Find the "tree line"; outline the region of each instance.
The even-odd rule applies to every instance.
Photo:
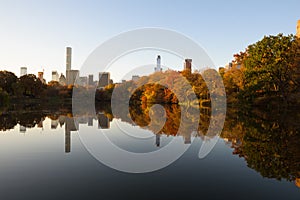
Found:
[[[272,103],[279,105],[298,104],[300,91],[300,39],[293,35],[284,36],[282,33],[275,36],[265,36],[262,40],[250,45],[243,51],[234,55],[234,59],[228,68],[221,67],[218,72],[222,77],[226,92],[227,103],[232,105],[237,104],[252,104],[263,105]],[[144,76],[136,81],[128,81],[118,84],[111,84],[104,88],[96,90],[95,97],[97,101],[110,101],[114,91],[115,97],[120,101],[130,99],[130,103],[149,104],[155,103],[176,104],[189,101],[193,93],[200,101],[204,99],[210,100],[212,95],[216,98],[220,98],[226,96],[222,92],[222,87],[217,86],[213,87],[213,91],[208,91],[208,84],[216,84],[217,75],[214,70],[209,69],[202,72],[198,71],[192,72],[186,70],[178,72],[179,71],[168,70],[164,72],[157,72],[148,76]],[[17,78],[12,72],[4,71],[0,71],[0,104],[4,104],[9,101],[10,97],[20,97],[39,98],[48,97],[71,98],[73,86],[61,86],[56,82],[52,81],[46,85],[41,82],[35,75],[31,74]]]

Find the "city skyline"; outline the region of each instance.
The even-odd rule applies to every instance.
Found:
[[[40,71],[45,71],[44,78],[51,80],[51,69],[56,70],[60,73],[64,72],[65,64],[64,47],[71,46],[74,50],[74,58],[72,62],[74,69],[79,69],[87,57],[98,45],[121,32],[144,27],[158,27],[177,31],[193,39],[205,49],[214,62],[216,67],[223,66],[232,60],[233,54],[243,50],[249,45],[259,40],[265,35],[274,35],[279,33],[290,34],[296,34],[295,25],[299,18],[298,1],[275,2],[271,1],[255,1],[240,3],[236,1],[217,2],[193,1],[186,2],[182,1],[146,2],[131,1],[127,2],[118,1],[106,2],[92,2],[86,3],[80,2],[56,1],[42,3],[34,1],[30,3],[19,1],[16,8],[15,3],[8,1],[2,3],[0,10],[1,22],[5,27],[1,33],[0,62],[0,70],[7,70],[19,75],[20,67],[28,67],[28,73],[36,74]],[[74,11],[79,9],[83,11],[81,15]]]

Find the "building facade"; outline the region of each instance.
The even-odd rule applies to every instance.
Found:
[[[59,75],[57,71],[52,71],[52,81],[56,81],[59,82]]]
[[[156,71],[154,72],[158,72],[162,71],[161,64],[161,58],[159,54],[157,57],[157,62],[156,66],[154,70]]]
[[[79,77],[79,70],[67,70],[66,73],[66,79],[67,85],[74,85],[75,83],[76,78]]]
[[[191,74],[192,68],[192,59],[185,59],[184,68],[184,70],[190,72]]]
[[[109,86],[110,80],[110,73],[108,72],[100,72],[99,75],[98,87],[102,88],[107,86],[108,84]]]
[[[27,73],[27,67],[21,67],[20,70],[20,76],[26,75]]]

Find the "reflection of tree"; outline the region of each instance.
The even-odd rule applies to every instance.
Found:
[[[255,116],[248,114],[247,117],[237,115],[233,115],[227,118],[222,136],[232,142],[232,146],[234,149],[234,153],[242,157],[244,157],[249,167],[254,169],[260,173],[264,177],[280,179],[294,180],[300,176],[300,139],[299,128],[300,130],[299,122],[295,124],[295,119],[299,119],[299,114],[295,113],[287,113],[283,114],[273,113],[269,114],[266,112],[256,112]]]

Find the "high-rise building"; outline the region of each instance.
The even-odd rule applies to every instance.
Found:
[[[159,72],[162,71],[161,64],[161,58],[159,54],[157,57],[157,66],[155,68],[155,72]]]
[[[89,86],[93,86],[94,85],[93,74],[89,74],[91,75],[88,75],[88,84]]]
[[[67,85],[74,85],[76,78],[79,77],[79,70],[67,70],[66,73],[66,79]]]
[[[65,77],[62,73],[59,79],[59,84],[62,85],[66,85],[67,82]]]
[[[59,79],[59,75],[57,71],[52,71],[52,81],[57,81],[58,83]]]
[[[192,70],[192,59],[185,59],[184,68],[185,71],[191,72]]]
[[[133,75],[132,77],[132,81],[136,81],[139,80],[140,77],[137,75]]]
[[[27,67],[21,67],[20,70],[20,76],[26,75],[27,73]]]
[[[79,77],[79,82],[77,83],[81,86],[85,86],[83,87],[87,86],[88,82],[88,78],[85,76],[83,77]]]
[[[296,30],[296,35],[299,39],[300,37],[300,20],[298,20]]]
[[[99,72],[99,78],[98,87],[102,88],[107,86],[110,82],[110,73],[108,72]]]
[[[72,48],[70,47],[66,47],[66,70],[71,70],[71,66],[72,52]]]

